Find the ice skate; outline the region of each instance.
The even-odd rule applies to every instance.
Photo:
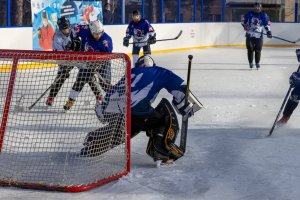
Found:
[[[75,100],[69,99],[63,107],[65,111],[66,110],[67,111],[68,109],[69,111],[71,107],[75,104]]]
[[[46,103],[47,106],[52,106],[54,102],[54,98],[52,97],[48,97]]]

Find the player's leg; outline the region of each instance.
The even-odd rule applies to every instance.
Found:
[[[147,133],[150,137],[148,143],[146,152],[150,156],[156,161],[158,160],[162,160],[162,162],[166,162],[170,160],[176,160],[183,156],[183,152],[175,143],[179,129],[179,126],[176,114],[173,108],[167,99],[163,99],[156,108],[157,112],[160,113],[161,117],[160,121],[161,123],[157,126],[152,127],[151,129],[148,129]]]
[[[246,39],[247,55],[248,57],[249,66],[252,70],[253,66],[253,60],[254,56],[253,54],[254,48],[252,40],[252,38],[248,37]]]
[[[65,111],[66,110],[69,110],[75,103],[76,99],[86,83],[88,83],[92,77],[93,74],[92,69],[85,69],[81,68],[78,73],[77,76],[75,83],[74,83],[69,95],[69,97],[67,101],[64,106]]]
[[[70,66],[59,65],[59,67],[58,72],[54,81],[52,85],[50,90],[49,95],[46,102],[47,105],[50,106],[53,104],[54,100],[65,81],[70,76],[70,72],[73,68],[73,66],[70,67]]]
[[[299,103],[300,97],[300,87],[297,87],[292,90],[292,91],[288,101],[287,102],[284,109],[283,114],[281,118],[277,123],[280,126],[286,124],[290,118],[294,110],[295,110]]]
[[[139,54],[141,47],[136,47],[138,46],[133,45],[132,54],[132,63],[133,61],[132,66],[135,66],[135,64],[137,61],[139,57]]]
[[[100,63],[99,66],[96,71],[96,76],[98,80],[98,84],[100,85],[103,90],[107,92],[111,86],[111,61],[109,60],[110,61],[105,61]]]
[[[143,54],[146,55],[151,55],[151,50],[150,43],[146,43],[148,44],[145,46],[143,46]]]
[[[255,60],[256,68],[258,69],[260,68],[260,64],[261,54],[263,43],[263,39],[261,38],[256,38],[255,41],[255,45],[254,49],[255,53]]]

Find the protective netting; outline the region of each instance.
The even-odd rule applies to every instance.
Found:
[[[130,81],[129,76],[130,62],[126,54],[77,53],[0,50],[0,120],[1,124],[0,135],[0,184],[5,185],[13,185],[26,187],[43,188],[70,191],[82,191],[115,179],[129,172],[129,125],[130,107],[129,98],[123,98],[125,107],[122,113],[111,114],[106,122],[100,122],[95,113],[95,105],[101,101],[101,97],[110,92],[109,88],[125,78],[125,84],[122,89],[126,97],[130,94]],[[86,146],[88,134],[96,137],[95,144],[85,155],[81,152]],[[75,100],[67,112],[64,107],[74,92],[74,87],[78,92]],[[47,98],[53,96],[52,106],[46,105]],[[62,86],[59,91],[54,89],[58,87],[57,82]]]

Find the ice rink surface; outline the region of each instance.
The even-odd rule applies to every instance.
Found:
[[[275,130],[272,137],[266,137],[274,121],[289,86],[288,79],[291,73],[297,69],[299,64],[295,52],[296,48],[285,48],[263,47],[260,70],[250,70],[248,66],[247,53],[244,47],[212,48],[152,55],[157,65],[170,69],[186,80],[188,55],[193,55],[191,79],[191,90],[206,107],[189,120],[188,142],[186,154],[173,165],[156,168],[154,162],[146,154],[147,137],[142,133],[132,140],[131,173],[119,180],[86,192],[78,193],[67,193],[31,190],[15,188],[0,188],[0,199],[27,200],[45,199],[68,200],[89,200],[93,199],[102,200],[158,200],[178,200],[259,200],[295,200],[300,198],[300,122],[300,108],[296,109],[287,126]],[[166,91],[162,91],[155,104],[164,96],[171,98]]]

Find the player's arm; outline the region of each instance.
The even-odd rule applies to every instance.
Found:
[[[65,51],[66,49],[67,48],[63,46],[63,41],[62,37],[59,37],[58,34],[55,34],[52,45],[52,49],[55,51]]]
[[[165,69],[163,69],[162,73],[164,73],[164,77],[166,77],[164,82],[165,86],[164,88],[168,90],[167,91],[173,95],[173,99],[172,103],[176,109],[176,111],[182,115],[187,115],[191,116],[196,112],[202,108],[203,106],[195,96],[194,96],[191,92],[189,96],[186,104],[186,85],[184,84],[184,80],[169,70]]]
[[[104,51],[105,52],[111,53],[113,49],[113,46],[112,39],[107,35],[103,41]]]
[[[154,29],[151,24],[150,24],[148,20],[145,20],[146,26],[146,32],[149,36],[149,43],[151,44],[155,44],[156,42],[156,34]]]
[[[241,24],[242,25],[245,31],[249,31],[250,27],[249,22],[249,14],[248,13],[243,16],[242,15]]]
[[[263,13],[262,16],[262,22],[265,29],[267,33],[267,37],[270,38],[272,38],[272,35],[270,25],[271,23],[269,18],[267,14]]]
[[[131,28],[131,24],[133,23],[130,23],[127,28],[126,31],[126,35],[123,39],[123,46],[128,47],[129,45],[129,41],[130,39],[133,35],[133,28]]]

